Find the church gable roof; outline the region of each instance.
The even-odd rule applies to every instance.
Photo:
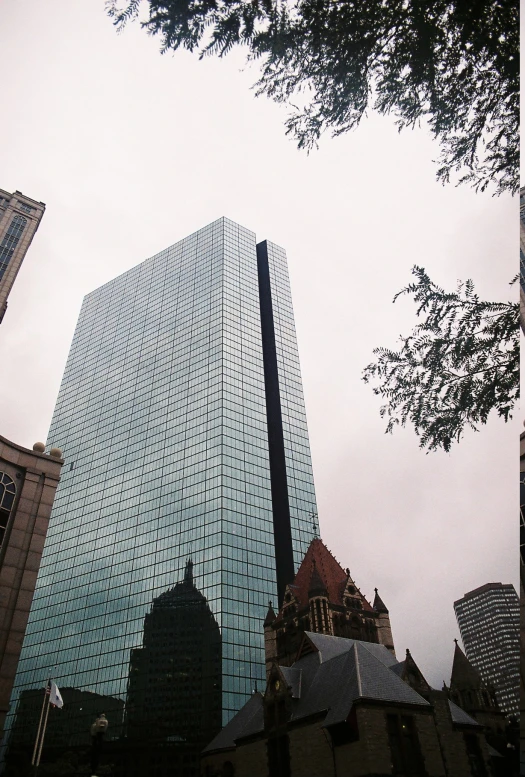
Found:
[[[406,651],[406,657],[404,661],[399,663],[397,667],[393,670],[406,682],[412,687],[419,692],[426,692],[432,690],[413,658],[408,648]]]
[[[317,589],[321,587],[326,590],[330,603],[344,605],[344,595],[350,575],[341,566],[320,539],[314,537],[304,557],[293,582],[288,587],[301,608],[307,606],[309,601],[309,592],[313,587]],[[372,606],[358,590],[356,595],[361,599],[363,611],[373,611]]]
[[[354,703],[361,701],[383,702],[429,708],[429,702],[403,681],[396,671],[398,663],[385,646],[377,644],[307,632],[302,643],[311,649],[302,655],[291,668],[274,665],[269,683],[278,675],[283,678],[291,695],[292,706],[291,721],[297,721],[319,713],[325,713],[322,726],[330,726],[346,720]],[[264,732],[263,698],[260,693],[255,693],[241,710],[205,749],[205,753],[233,748],[245,738],[260,734]],[[471,724],[471,719],[454,706],[450,708],[458,722]]]
[[[346,720],[353,703],[361,699],[415,705],[429,707],[428,702],[391,670],[398,663],[386,646],[314,633],[304,635],[318,651],[317,661],[312,660],[314,656],[306,654],[293,665],[293,669],[301,671],[301,693],[291,718],[296,720],[325,710],[327,714],[323,725],[327,726]]]
[[[486,687],[480,674],[470,662],[459,646],[456,640],[450,686],[451,690],[478,690]]]

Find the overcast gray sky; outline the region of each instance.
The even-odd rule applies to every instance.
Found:
[[[117,36],[100,0],[3,0],[0,11],[0,44],[5,70],[2,85],[2,142],[0,146],[0,187],[46,202],[47,210],[15,285],[0,333],[0,434],[28,447],[46,436],[81,302],[85,294],[223,214],[287,249],[323,540],[369,598],[376,585],[389,610],[399,659],[408,647],[428,680],[438,686],[450,677],[454,637],[459,636],[452,601],[490,580],[518,584],[517,455],[520,419],[506,425],[496,417],[478,434],[470,433],[449,453],[423,454],[411,428],[386,436],[379,414],[380,401],[360,379],[376,345],[395,347],[397,336],[413,327],[415,307],[408,299],[392,305],[393,295],[411,279],[410,267],[422,264],[437,283],[451,289],[459,279],[473,278],[481,297],[506,301],[517,264],[517,198],[476,194],[467,188],[442,187],[435,180],[437,149],[426,129],[398,133],[391,119],[370,115],[356,131],[334,140],[327,136],[309,157],[284,135],[285,110],[249,91],[258,70],[246,68],[239,52],[222,61],[183,54],[160,56],[157,42],[134,25]]]

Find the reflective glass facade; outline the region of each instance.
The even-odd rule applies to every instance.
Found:
[[[264,243],[270,282],[276,364],[264,370],[263,339],[271,336],[260,302],[259,276],[266,260],[257,246],[254,233],[226,219],[219,219],[89,294],[84,299],[47,441],[63,450],[66,460],[54,505],[16,682],[14,701],[24,689],[38,688],[51,673],[59,685],[126,701],[131,654],[143,645],[144,620],[154,600],[183,579],[186,562],[191,558],[195,585],[206,601],[222,640],[222,721],[226,722],[264,678],[263,622],[269,600],[277,600],[274,508],[276,479],[285,475],[294,564],[296,569],[317,524],[315,497],[285,252],[272,244]],[[266,394],[268,380],[279,387],[272,404],[280,408],[282,423],[281,468],[270,465]]]

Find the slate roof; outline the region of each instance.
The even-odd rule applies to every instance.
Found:
[[[346,719],[355,700],[363,699],[394,702],[429,707],[429,703],[389,668],[398,663],[387,647],[377,644],[307,632],[306,636],[320,652],[306,655],[295,663],[293,668],[301,671],[301,696],[292,713],[292,720],[296,720],[324,710],[328,711],[323,725],[328,726]]]
[[[480,727],[480,724],[452,701],[448,700],[453,722],[458,724],[467,725],[471,725]]]
[[[284,678],[288,688],[290,688],[292,693],[292,698],[300,698],[301,692],[301,684],[302,674],[301,670],[291,667],[280,667],[280,670]]]
[[[202,753],[207,753],[218,750],[234,749],[236,738],[244,735],[251,730],[258,731],[262,731],[264,726],[263,703],[263,697],[261,693],[255,692],[244,706],[206,747]]]
[[[292,667],[279,667],[280,672],[291,692],[292,698],[292,711],[291,720],[299,720],[314,714],[325,713],[323,725],[328,726],[346,720],[354,702],[363,699],[429,707],[429,703],[397,675],[398,662],[389,650],[382,645],[315,633],[305,632],[305,638],[311,650],[298,659]],[[240,711],[202,752],[233,748],[237,739],[264,731],[263,696],[256,692]],[[453,712],[458,718],[458,722],[472,722],[468,715],[468,721],[460,719],[465,713],[457,708]]]
[[[350,576],[341,566],[319,538],[314,538],[311,543],[305,555],[293,582],[289,587],[301,606],[307,606],[309,601],[308,592],[312,588],[311,581],[315,574],[315,586],[323,585],[328,594],[329,601],[335,604],[343,604],[343,595]],[[364,611],[373,611],[371,604],[358,591]]]

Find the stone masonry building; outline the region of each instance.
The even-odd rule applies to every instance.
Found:
[[[491,772],[491,757],[484,734],[484,726],[452,701],[446,689],[438,691],[428,684],[408,650],[403,661],[396,660],[388,611],[377,592],[372,606],[360,592],[348,569],[344,571],[319,538],[313,540],[292,584],[286,587],[283,605],[277,616],[270,605],[264,626],[265,636],[267,681],[264,693],[255,690],[250,700],[202,752],[201,771],[203,777],[384,777],[391,774],[406,777],[487,777]]]
[[[304,632],[309,631],[382,644],[395,656],[392,634],[388,610],[375,589],[375,598],[372,606],[359,590],[348,569],[344,570],[319,538],[314,537],[292,583],[286,587],[283,605],[276,616],[271,603],[264,624],[267,677],[274,661],[282,665],[289,665],[293,662]]]
[[[32,451],[0,437],[0,739],[2,733],[33,596],[51,510],[63,463],[61,451],[55,448],[48,454],[44,454],[45,446],[41,443],[36,443]]]

